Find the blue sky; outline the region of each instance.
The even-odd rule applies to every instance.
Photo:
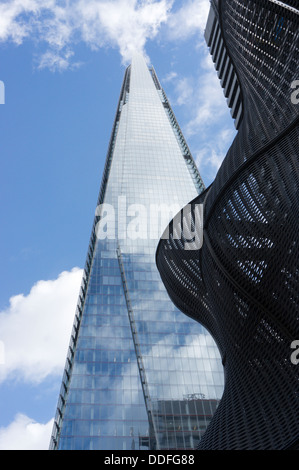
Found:
[[[142,52],[154,67],[173,109],[206,185],[211,183],[235,134],[234,126],[203,38],[209,6],[209,0],[159,0],[155,1],[119,0],[104,1],[100,0],[8,0],[0,2],[0,80],[5,84],[5,104],[0,104],[1,194],[1,237],[0,242],[2,274],[0,288],[0,449],[47,449],[49,441],[73,318],[105,159],[124,72],[134,51]]]

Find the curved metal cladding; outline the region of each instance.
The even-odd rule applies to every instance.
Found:
[[[201,230],[200,224],[196,223],[196,207],[203,203],[203,243],[201,249],[186,250],[186,241],[190,235],[178,237],[183,220],[187,220],[184,212],[169,225],[170,236],[160,240],[156,256],[157,265],[163,281],[173,302],[185,313],[206,326],[214,337],[222,354],[225,373],[225,389],[219,406],[199,445],[199,449],[299,449],[299,366],[291,362],[292,342],[299,339],[299,217],[299,167],[298,162],[299,140],[299,100],[294,98],[294,82],[299,80],[299,15],[297,2],[283,2],[264,0],[223,0],[213,4],[226,50],[233,64],[241,90],[243,115],[238,132],[211,187],[191,203],[194,233]]]

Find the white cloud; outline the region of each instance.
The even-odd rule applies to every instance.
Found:
[[[202,35],[204,31],[207,21],[210,4],[209,0],[190,0],[185,2],[181,8],[175,12],[170,15],[167,27],[168,29],[168,34],[171,39],[180,39],[178,40],[186,39],[192,35],[197,33]]]
[[[173,96],[171,101],[176,105],[182,107],[181,111],[185,118],[182,129],[192,151],[193,156],[206,184],[213,180],[219,168],[236,133],[232,119],[214,65],[207,50],[201,53],[198,60],[198,68],[194,70],[192,76],[177,76],[173,84]]]
[[[194,95],[194,80],[188,77],[184,77],[177,80],[176,80],[174,88],[175,88],[176,101],[175,104],[179,105],[190,104],[192,103],[192,99]]]
[[[201,172],[206,174],[206,177],[210,180],[214,179],[215,175],[220,167],[232,142],[236,133],[236,131],[233,127],[231,128],[216,129],[213,135],[213,139],[208,139],[196,153],[195,158],[196,163]]]
[[[0,450],[48,450],[54,419],[45,424],[41,424],[22,414],[18,414],[15,418],[15,420],[6,427],[0,428]]]
[[[168,40],[180,40],[188,38],[194,34],[198,35],[198,41],[203,42],[203,32],[205,27],[209,9],[209,0],[190,0],[174,12],[175,0],[76,0],[62,2],[58,0],[8,0],[0,4],[0,41],[12,41],[17,44],[21,44],[26,39],[32,39],[36,42],[45,43],[47,48],[41,58],[40,68],[48,67],[53,70],[64,70],[72,64],[75,43],[83,42],[92,49],[107,47],[118,48],[124,64],[130,62],[133,52],[142,52],[146,57],[145,46],[147,41],[155,39],[161,30],[162,25],[165,25],[166,36]]]
[[[184,125],[184,134],[186,138],[196,135],[200,135],[203,142],[206,134],[211,126],[220,125],[224,128],[222,124],[223,119],[229,118],[229,112],[220,82],[210,55],[207,49],[198,56],[197,66],[193,71],[191,76],[180,76],[169,73],[164,81],[172,81],[173,89],[173,99],[171,100],[175,105],[186,106],[186,114],[188,118]]]
[[[173,71],[169,72],[162,80],[163,84],[164,83],[172,82],[175,78],[176,80],[177,74],[177,73]]]
[[[78,67],[81,63],[71,63],[71,58],[74,54],[74,52],[70,50],[54,51],[56,50],[49,50],[40,56],[38,63],[38,68],[41,69],[47,68],[53,71],[57,70],[62,72],[67,69],[72,68],[72,69]]]
[[[4,347],[4,363],[0,365],[0,381],[12,377],[22,379],[28,382],[38,383],[51,374],[61,374],[65,362],[82,276],[82,270],[75,268],[71,271],[61,273],[57,279],[37,282],[26,297],[22,294],[10,298],[10,307],[0,313],[0,336],[1,343]]]
[[[202,131],[212,124],[214,126],[224,117],[228,116],[229,112],[221,86],[212,61],[208,53],[207,52],[203,61],[202,59],[200,73],[197,78],[197,83],[192,94],[193,106],[193,115],[186,127],[186,135],[187,137]]]
[[[81,40],[94,50],[103,47],[118,48],[124,64],[131,60],[133,52],[141,52],[145,54],[144,48],[147,40],[155,38],[162,24],[167,21],[168,15],[172,5],[172,0],[115,0],[111,1],[103,0],[78,0],[62,3],[57,0],[9,0],[0,6],[0,41],[12,41],[19,45],[27,38],[46,43],[49,48],[42,57],[40,68],[48,66],[52,69],[64,70],[71,62],[74,45]]]
[[[93,0],[86,1],[80,0],[77,5],[78,12],[81,18],[80,27],[84,41],[88,44],[97,48],[103,46],[108,45],[119,48],[124,64],[131,60],[133,52],[140,52],[144,53],[144,47],[146,42],[149,38],[153,39],[157,34],[162,23],[166,21],[172,2],[167,0],[153,1],[150,0],[141,2],[134,0],[103,1],[101,2]]]

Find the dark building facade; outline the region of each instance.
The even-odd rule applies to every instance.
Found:
[[[299,158],[299,105],[294,93],[299,74],[299,14],[297,1],[255,0],[213,0],[205,35],[238,132],[211,186],[191,202],[195,227],[197,207],[202,207],[203,216],[196,230],[202,231],[203,243],[199,250],[185,250],[184,240],[177,240],[176,234],[182,222],[177,216],[169,226],[170,237],[160,241],[156,255],[156,261],[161,277],[174,304],[185,313],[205,326],[212,334],[220,350],[225,372],[225,384],[224,393],[216,412],[199,445],[199,449],[299,449],[299,367],[291,360],[292,343],[299,338]]]

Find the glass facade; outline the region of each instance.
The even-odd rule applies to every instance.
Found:
[[[182,314],[171,302],[158,273],[155,262],[155,252],[160,237],[168,223],[180,209],[205,189],[170,106],[153,69],[148,68],[142,56],[136,55],[126,71],[112,133],[87,259],[57,410],[50,449],[101,449],[112,450],[187,449],[196,447],[221,398],[223,390],[223,371],[218,350],[210,334],[196,322]]]

